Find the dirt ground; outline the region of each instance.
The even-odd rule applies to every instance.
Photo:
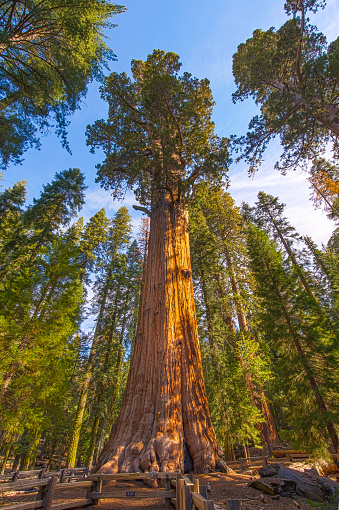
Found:
[[[209,499],[213,500],[219,508],[226,509],[226,504],[228,499],[242,499],[242,510],[295,510],[298,508],[304,510],[330,510],[338,508],[337,504],[332,506],[312,502],[308,502],[299,497],[295,500],[282,497],[278,500],[273,500],[271,496],[264,494],[262,496],[258,490],[248,487],[248,483],[251,479],[251,475],[247,474],[233,474],[211,473],[207,475],[198,475],[201,486],[207,482],[210,486]],[[126,499],[102,499],[99,506],[103,510],[119,510],[142,509],[159,510],[165,508],[164,500],[156,499],[142,499],[134,500],[133,497]],[[5,506],[11,504],[28,501],[36,499],[37,491],[22,493],[14,492],[2,494],[0,485],[0,506],[4,510]],[[104,492],[125,491],[132,491],[145,487],[142,481],[119,481],[117,482],[104,482],[103,486]],[[61,503],[69,500],[82,498],[86,497],[86,489],[77,488],[68,490],[56,491],[53,500],[53,504]],[[296,501],[300,506],[296,505]]]

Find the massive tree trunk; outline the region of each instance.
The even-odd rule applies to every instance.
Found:
[[[192,281],[188,231],[188,215],[183,205],[178,201],[172,201],[167,194],[158,206],[152,207],[148,254],[140,317],[130,371],[120,413],[113,427],[111,436],[99,459],[97,469],[103,472],[168,471],[184,471],[185,460],[192,464],[195,472],[207,472],[214,469],[222,452],[216,441],[206,398],[198,338]]]

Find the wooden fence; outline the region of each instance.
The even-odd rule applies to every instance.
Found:
[[[1,482],[15,482],[22,479],[27,478],[33,478],[37,477],[39,479],[50,478],[53,476],[57,476],[61,482],[65,481],[78,480],[88,476],[90,470],[86,467],[87,468],[65,468],[59,471],[49,471],[45,468],[40,469],[36,470],[24,471],[19,471],[19,470],[1,475],[0,476],[0,487],[2,487]]]
[[[163,498],[166,510],[173,507],[177,510],[192,510],[193,506],[198,510],[214,510],[214,503],[207,496],[207,490],[205,486],[199,486],[199,478],[185,476],[175,473],[120,473],[116,474],[98,474],[92,475],[80,481],[73,481],[66,483],[58,481],[59,476],[55,475],[48,479],[41,479],[21,480],[0,485],[0,493],[26,491],[34,488],[38,490],[36,500],[1,506],[2,510],[28,510],[41,508],[45,510],[65,510],[83,507],[89,505],[100,506],[101,500],[108,499],[150,499]],[[103,482],[114,480],[125,480],[129,481],[136,480],[151,480],[155,478],[164,482],[165,487],[155,489],[144,487],[127,488],[129,490],[112,490],[108,487],[103,487]],[[61,491],[76,488],[87,488],[87,493],[85,498],[68,501],[53,504],[53,499],[56,491]],[[229,500],[228,505],[229,510],[239,510],[242,502]]]

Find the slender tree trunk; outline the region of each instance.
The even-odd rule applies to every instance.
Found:
[[[134,472],[140,469],[144,471],[184,471],[184,442],[192,459],[195,472],[207,472],[215,468],[222,450],[218,447],[209,412],[204,384],[197,330],[193,292],[189,246],[187,213],[178,201],[172,201],[166,195],[159,206],[152,207],[149,247],[139,323],[129,375],[120,413],[112,431],[110,439],[100,457],[97,468],[102,472]]]
[[[16,454],[14,460],[12,471],[16,471],[18,468],[20,464],[22,456],[22,454]]]
[[[261,434],[261,440],[266,443],[270,453],[271,451],[271,441],[275,441],[279,440],[278,431],[273,416],[271,412],[266,398],[264,392],[261,392],[260,398],[256,395],[254,390],[255,386],[249,376],[245,374],[246,385],[250,393],[253,404],[260,410],[265,421],[265,422],[258,424],[257,427]],[[230,254],[226,247],[225,255],[230,276],[230,280],[232,289],[239,326],[241,331],[249,334],[249,329],[245,312],[241,300],[241,296],[232,261]],[[239,361],[242,367],[244,366],[243,360],[241,355],[238,355]]]
[[[203,297],[204,302],[205,306],[207,326],[209,343],[211,351],[211,354],[212,358],[215,358],[215,342],[213,329],[212,322],[212,318],[209,303],[209,299],[207,286],[206,282],[205,273],[203,269],[201,269],[201,278]]]
[[[299,336],[294,326],[291,318],[286,307],[277,282],[266,260],[263,260],[273,285],[276,291],[277,298],[279,299],[285,321],[295,347],[298,353],[306,375],[313,393],[319,412],[325,416],[328,412],[327,405],[321,393],[312,369],[308,362],[307,356],[301,344]],[[339,460],[339,441],[338,432],[336,426],[332,421],[327,421],[326,426],[330,438],[338,458]]]
[[[101,329],[105,309],[108,293],[108,282],[112,272],[112,265],[111,265],[103,295],[101,302],[98,319],[88,360],[79,398],[76,415],[74,420],[72,432],[67,454],[67,466],[73,468],[75,464],[76,457],[85,408],[87,400],[90,384],[92,377],[92,371],[96,347]]]
[[[33,470],[35,466],[36,462],[39,445],[41,436],[41,431],[40,429],[36,432],[30,453],[29,460],[29,464],[28,468],[29,470]]]
[[[100,413],[98,412],[95,416],[94,421],[92,427],[91,437],[90,441],[90,445],[88,451],[87,466],[91,469],[92,467],[94,456],[95,449],[99,426],[100,420]]]
[[[8,459],[12,446],[13,443],[11,442],[9,442],[4,452],[4,455],[0,471],[0,474],[4,474]]]

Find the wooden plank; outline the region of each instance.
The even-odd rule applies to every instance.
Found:
[[[101,478],[103,481],[110,480],[125,480],[138,479],[142,480],[152,478],[154,473],[147,472],[145,473],[121,473],[101,474],[101,473],[90,475],[85,479],[95,481]],[[156,479],[166,479],[168,473],[171,477],[175,477],[177,474],[177,472],[171,472],[167,473],[161,472],[156,472]]]
[[[19,503],[11,505],[5,505],[1,507],[2,509],[11,510],[28,510],[33,509],[42,508],[44,503],[41,499],[40,501],[32,501],[24,503]]]
[[[88,497],[94,500],[97,499],[115,499],[126,498],[135,499],[144,498],[148,499],[159,498],[174,498],[176,495],[175,491],[156,490],[148,489],[139,489],[137,490],[120,491],[112,492],[92,492],[88,493]]]
[[[93,482],[89,480],[86,479],[86,480],[72,482],[68,483],[69,482],[61,483],[57,484],[56,490],[61,490],[80,487],[91,487]]]
[[[48,480],[48,486],[45,499],[44,498],[44,503],[43,510],[50,510],[52,503],[55,489],[57,482],[57,476],[55,476]]]
[[[171,491],[171,484],[170,475],[168,474],[165,480],[165,490],[167,491]],[[171,507],[171,497],[167,497],[166,499],[165,497],[165,507],[166,509],[170,509]]]
[[[125,480],[127,481],[133,479],[133,480],[138,479],[143,480],[151,477],[149,473],[114,473],[112,474],[97,474],[91,475],[86,479],[89,480],[97,481],[101,479],[102,481],[113,480]]]
[[[38,487],[47,485],[49,481],[48,479],[38,480],[40,479],[32,479],[34,480],[24,481],[19,481],[1,485],[1,490],[2,492],[11,491],[21,491],[29,489],[34,487]]]
[[[208,498],[208,494],[206,485],[201,485],[203,486],[200,486],[199,490],[199,494],[207,500]]]
[[[195,494],[200,494],[199,485],[199,479],[195,477],[193,479],[194,486],[194,490],[193,492],[197,493]]]
[[[171,498],[171,502],[174,507],[176,508],[176,498]]]
[[[184,498],[185,502],[184,506],[185,510],[192,510],[192,506],[191,489],[189,485],[186,485],[184,487]],[[190,485],[194,485],[192,484],[191,484]]]
[[[194,485],[190,478],[189,478],[185,475],[182,476],[182,477],[184,480],[186,485],[191,486],[191,485],[194,486]]]
[[[206,501],[207,504],[206,507],[207,510],[215,510],[214,503],[212,500]]]
[[[183,493],[184,495],[184,491],[185,481],[180,477],[181,478],[177,478],[176,495],[177,505],[177,509],[180,510],[185,510],[185,506],[184,505],[185,503]]]
[[[191,494],[193,503],[198,510],[207,510],[207,501],[201,495],[194,492],[192,493]]]
[[[26,478],[32,476],[38,475],[39,474],[41,470],[39,468],[39,470],[21,471],[17,470],[17,471],[10,474],[15,475],[13,474],[18,473],[19,478]]]
[[[228,500],[227,505],[227,509],[230,510],[241,510],[241,500]]]
[[[82,499],[80,500],[75,500],[64,503],[52,505],[51,510],[64,510],[82,507],[85,506],[90,505],[94,502],[90,499]]]

